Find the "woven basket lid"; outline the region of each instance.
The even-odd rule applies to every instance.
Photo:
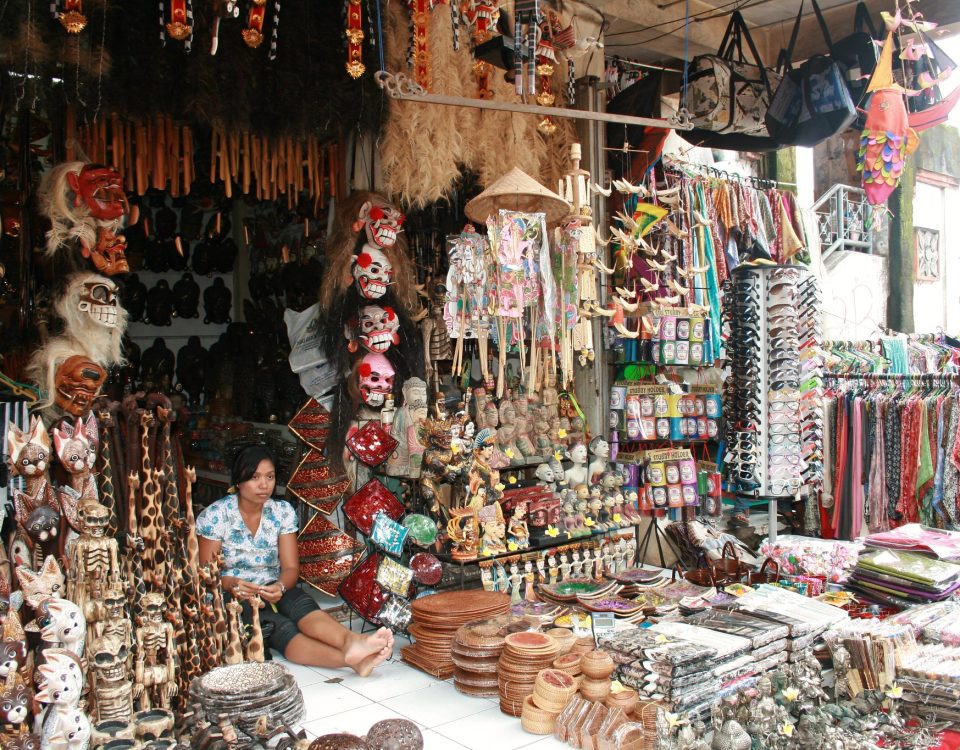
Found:
[[[557,223],[571,213],[571,206],[561,197],[541,184],[517,167],[498,179],[484,191],[466,204],[465,213],[472,221],[483,224],[489,216],[501,209],[528,212],[545,212],[547,224]]]

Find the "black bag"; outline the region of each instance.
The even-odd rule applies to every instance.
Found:
[[[816,0],[811,1],[830,55],[814,55],[797,68],[792,68],[792,57],[802,18],[803,4],[802,0],[787,51],[781,53],[780,62],[784,70],[783,77],[766,113],[765,122],[771,137],[784,146],[812,146],[846,129],[856,118],[856,110],[846,83],[844,70],[832,56],[832,44],[828,29]]]
[[[871,18],[868,8],[863,2],[859,2],[856,8],[853,33],[834,43],[831,57],[845,67],[848,87],[855,105],[859,108],[865,95],[869,80],[875,69],[878,58],[878,48],[873,42],[880,37]]]

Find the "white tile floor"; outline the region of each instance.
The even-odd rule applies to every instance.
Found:
[[[474,750],[516,750],[521,747],[536,750],[557,750],[568,747],[552,738],[529,734],[522,729],[519,719],[501,713],[497,699],[472,698],[459,693],[451,681],[440,681],[404,663],[400,658],[400,648],[408,644],[406,638],[398,638],[394,650],[394,658],[377,669],[370,677],[360,678],[349,670],[306,667],[289,663],[274,652],[274,659],[288,668],[294,674],[303,693],[306,711],[303,727],[310,737],[340,732],[362,735],[377,721],[388,718],[404,718],[415,722],[424,734],[425,750],[459,750],[463,748]],[[330,606],[327,599],[322,606]]]

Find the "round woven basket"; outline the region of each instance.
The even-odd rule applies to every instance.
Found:
[[[613,672],[615,668],[614,662],[611,656],[604,651],[595,650],[582,655],[580,663],[581,669],[586,677],[594,679],[607,679]]]
[[[585,677],[581,682],[579,690],[581,695],[588,700],[595,702],[601,702],[605,701],[610,692],[611,684],[608,679],[593,679]]]
[[[560,645],[560,651],[561,655],[569,653],[578,639],[571,630],[564,628],[554,628],[547,631],[547,634],[552,636],[557,640]]]
[[[521,720],[521,726],[526,732],[539,735],[548,735],[554,732],[556,721],[556,716],[545,714],[546,718],[534,718],[528,715],[527,711],[523,711],[520,716]]]
[[[626,715],[630,715],[639,702],[639,695],[637,691],[631,688],[613,692],[612,690],[604,702],[607,707],[611,709],[616,708],[621,708]]]

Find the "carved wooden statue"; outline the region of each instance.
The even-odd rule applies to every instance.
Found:
[[[47,750],[86,750],[91,732],[90,722],[84,711],[80,708],[79,703],[84,684],[82,665],[79,658],[69,652],[59,649],[44,649],[43,656],[46,661],[38,667],[41,687],[36,696],[37,700],[48,705],[42,720],[42,749]]]
[[[242,632],[243,627],[241,618],[242,606],[236,599],[231,599],[226,605],[228,624],[229,642],[223,660],[224,665],[229,665],[242,663],[244,659],[242,644],[243,639]]]
[[[165,604],[162,594],[150,593],[144,597],[142,604],[144,622],[136,631],[137,655],[135,662],[134,683],[134,697],[139,700],[142,708],[147,709],[157,706],[164,709],[169,709],[172,698],[177,694],[175,633],[172,625],[164,620]]]
[[[251,633],[246,650],[246,660],[253,662],[263,662],[265,657],[265,651],[264,640],[260,622],[260,608],[263,601],[258,597],[250,600],[250,604],[252,612]]]
[[[133,687],[128,666],[129,647],[118,636],[110,634],[95,639],[91,645],[90,656],[90,675],[89,682],[93,698],[93,715],[97,721],[131,721],[133,716]]]
[[[110,511],[96,500],[85,500],[79,510],[81,536],[71,548],[66,596],[84,611],[88,602],[102,598],[104,592],[109,585],[118,583],[121,579],[118,544],[115,539],[106,535],[106,530],[109,523]]]
[[[99,493],[93,473],[99,442],[98,426],[94,415],[90,414],[86,421],[79,417],[75,425],[65,421],[53,429],[54,444],[59,461],[68,474],[70,487],[60,487],[59,498],[62,513],[74,532],[82,533],[82,526],[78,511],[81,506],[90,502],[99,502]]]

